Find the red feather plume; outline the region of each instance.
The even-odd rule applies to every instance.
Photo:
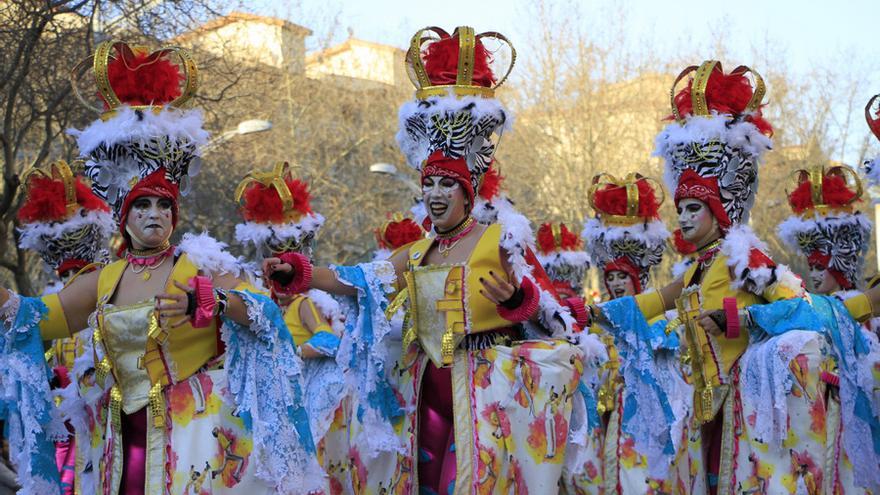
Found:
[[[482,177],[478,193],[479,196],[485,200],[490,201],[499,193],[504,178],[496,168],[497,167],[492,166],[488,170]]]
[[[445,37],[429,44],[423,54],[424,66],[429,79],[433,85],[450,85],[456,83],[459,51],[459,36]],[[473,84],[485,87],[491,87],[495,82],[495,77],[491,69],[492,57],[479,38],[475,44],[474,51]]]
[[[706,87],[705,98],[710,111],[715,111],[721,114],[742,115],[754,93],[751,82],[743,73],[734,73],[724,74],[719,63],[715,68],[710,76]],[[686,87],[678,92],[673,102],[681,116],[691,115],[693,111],[692,95],[692,88],[693,80],[691,79]],[[745,119],[753,124],[765,135],[772,135],[772,126],[763,118],[760,107]]]
[[[844,178],[836,175],[827,175],[823,178],[822,185],[822,189],[823,203],[833,207],[844,207],[850,204],[857,194],[848,187]],[[794,212],[799,214],[815,207],[813,203],[811,184],[809,180],[800,183],[794,191],[790,194],[789,199],[790,204]]]
[[[673,236],[673,243],[676,250],[679,254],[686,255],[694,254],[697,250],[697,246],[690,242],[683,239],[682,234],[680,229],[675,229]]]
[[[560,245],[557,247],[556,238],[553,233],[552,224],[548,223],[544,223],[539,227],[536,237],[536,245],[538,252],[546,255],[558,251],[573,251],[581,248],[582,242],[579,236],[572,232],[563,224],[559,224],[560,228]]]
[[[261,223],[283,223],[287,221],[283,209],[283,204],[277,190],[272,186],[266,186],[260,183],[254,183],[247,188],[243,196],[242,214],[245,220]],[[311,199],[307,183],[296,179],[286,179],[286,184],[293,198],[293,210],[302,215],[306,215],[312,212],[310,205]]]
[[[62,221],[67,218],[65,189],[62,181],[43,176],[33,176],[28,180],[27,197],[17,213],[18,219],[24,223]],[[88,211],[109,211],[109,207],[99,198],[92,193],[89,187],[76,178],[76,197],[78,205]]]
[[[381,229],[376,232],[379,245],[384,248],[393,250],[405,245],[423,238],[425,231],[413,220],[409,218],[405,218],[398,222],[390,222],[382,231]]]
[[[114,92],[121,102],[130,105],[163,105],[171,102],[181,95],[180,85],[183,78],[178,66],[172,62],[164,55],[145,53],[130,53],[118,47],[116,57],[108,65],[107,71],[110,84]]]
[[[626,215],[627,211],[627,195],[625,187],[609,184],[604,187],[597,190],[594,196],[594,202],[597,209],[606,214],[619,216]],[[637,215],[642,218],[659,219],[659,209],[660,205],[654,189],[648,181],[640,178],[637,182],[637,186],[639,194],[639,203],[637,211]]]

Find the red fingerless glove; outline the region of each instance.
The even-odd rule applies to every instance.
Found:
[[[577,324],[583,329],[589,327],[591,320],[590,315],[584,303],[583,298],[577,297],[570,297],[572,298],[567,298],[562,301],[570,310]]]
[[[722,304],[726,319],[726,330],[725,334],[728,339],[735,339],[739,337],[741,328],[740,329],[739,311],[738,313],[737,300],[734,298],[724,298]]]
[[[289,264],[293,267],[293,277],[288,284],[283,284],[275,280],[271,280],[271,288],[273,293],[277,296],[285,297],[304,292],[310,288],[312,277],[312,265],[308,257],[299,253],[291,252],[286,252],[279,256],[282,262]]]
[[[529,320],[535,313],[538,309],[540,297],[538,289],[531,280],[524,277],[518,290],[521,291],[521,299],[517,305],[511,308],[507,301],[504,303],[496,305],[497,312],[503,318],[514,323],[519,323]],[[516,293],[511,299],[517,298]]]
[[[208,277],[204,276],[197,276],[190,279],[190,284],[194,289],[193,293],[195,300],[195,309],[191,317],[191,324],[193,328],[204,328],[209,326],[213,319],[216,306],[216,301],[214,297],[212,280]]]

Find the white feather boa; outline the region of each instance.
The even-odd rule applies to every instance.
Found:
[[[766,244],[758,238],[747,225],[736,225],[729,230],[721,244],[720,250],[727,258],[727,263],[733,273],[732,288],[748,290],[756,294],[760,295],[774,283],[788,288],[799,296],[804,294],[803,284],[800,278],[784,265],[769,266],[765,264],[759,265],[752,265],[751,258],[753,251],[764,253],[768,252]]]
[[[209,276],[213,277],[230,274],[236,277],[241,277],[244,262],[226,251],[227,244],[219,241],[210,236],[206,231],[201,234],[185,233],[177,248],[177,254],[185,253],[192,263],[202,272]]]
[[[282,224],[269,224],[249,221],[237,224],[235,228],[235,238],[238,243],[244,245],[250,244],[258,248],[274,237],[280,240],[292,239],[299,243],[305,235],[316,235],[325,222],[324,217],[317,213],[312,213],[302,217],[298,222],[290,222]]]

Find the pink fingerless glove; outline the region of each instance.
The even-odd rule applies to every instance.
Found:
[[[191,316],[191,324],[193,328],[204,328],[210,325],[213,319],[216,306],[216,302],[213,291],[213,284],[211,278],[204,276],[197,276],[190,279],[190,284],[194,289],[194,295],[196,306],[195,310]]]
[[[734,298],[724,298],[722,304],[726,319],[726,330],[725,334],[728,339],[735,339],[739,337],[741,328],[740,325],[739,314],[737,304],[737,300]]]
[[[504,303],[496,305],[497,312],[503,318],[514,323],[519,323],[529,320],[535,313],[538,309],[539,305],[540,295],[538,289],[531,280],[527,278],[523,278],[519,290],[522,291],[522,297],[517,306],[512,308]]]
[[[583,298],[577,297],[563,299],[563,304],[569,308],[576,322],[581,329],[587,328],[591,322],[589,312],[585,306]]]
[[[309,258],[299,253],[291,252],[286,252],[279,256],[282,262],[289,264],[293,267],[293,279],[286,285],[272,279],[271,288],[274,294],[282,297],[294,295],[304,292],[309,289],[312,279],[312,265]]]

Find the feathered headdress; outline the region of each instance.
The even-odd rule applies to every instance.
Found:
[[[197,67],[187,51],[176,47],[163,48],[151,53],[146,48],[131,46],[121,41],[106,41],[99,44],[94,55],[72,70],[72,83],[77,97],[88,107],[101,113],[101,117],[81,131],[71,130],[77,139],[80,155],[85,158],[85,174],[90,178],[93,192],[109,204],[122,228],[129,207],[136,197],[158,194],[176,201],[178,193],[186,194],[190,188],[190,178],[198,173],[200,166],[200,147],[207,142],[208,134],[202,127],[201,113],[197,110],[184,110],[198,88]],[[80,91],[80,83],[86,74],[91,73],[102,107],[89,103],[84,96],[93,90]]]
[[[482,40],[493,38],[510,46],[506,38],[498,33],[475,34],[472,27],[458,27],[451,35],[438,27],[421,29],[414,35],[406,59],[407,72],[416,88],[416,100],[405,104],[400,108],[397,141],[409,164],[424,176],[435,175],[451,177],[460,183],[465,190],[472,208],[483,176],[491,168],[496,144],[492,135],[499,134],[509,125],[510,115],[494,97],[494,90],[503,83],[512,69],[516,53],[511,46],[512,59],[506,73],[499,81],[491,69],[493,59]]]
[[[544,223],[539,227],[536,237],[536,257],[559,292],[564,292],[567,297],[575,297],[582,294],[584,277],[590,265],[590,257],[583,249],[583,243],[579,236],[571,231],[564,223]]]
[[[374,260],[387,259],[391,256],[393,252],[400,248],[425,237],[426,232],[414,219],[399,212],[393,214],[389,214],[386,222],[374,232],[378,247]]]
[[[235,236],[238,243],[254,245],[259,256],[265,256],[293,251],[311,256],[312,242],[324,222],[323,216],[311,210],[311,199],[307,182],[294,178],[289,162],[278,162],[271,171],[265,172],[251,171],[238,185],[235,195],[245,222],[236,225]]]
[[[77,271],[92,263],[109,261],[107,243],[114,229],[114,223],[108,206],[91,192],[88,186],[75,176],[66,162],[60,159],[45,169],[33,169],[27,172],[23,180],[25,199],[16,215],[21,224],[19,228],[19,247],[36,251],[47,264],[61,277],[72,271]]]
[[[662,188],[652,179],[636,174],[630,174],[622,180],[608,174],[599,174],[594,177],[589,193],[590,203],[596,213],[596,217],[585,222],[582,236],[596,264],[605,272],[616,270],[628,273],[638,293],[647,288],[651,268],[660,263],[669,234],[659,216],[659,208],[663,201]]]
[[[654,155],[662,157],[665,162],[664,178],[669,189],[675,192],[676,205],[681,199],[694,198],[706,202],[724,232],[734,225],[747,222],[749,212],[754,202],[758,183],[758,169],[763,153],[771,148],[772,126],[761,116],[761,108],[766,89],[762,78],[754,71],[742,65],[729,73],[724,72],[720,62],[709,60],[700,65],[686,68],[675,80],[670,95],[674,122],[666,126],[657,137]],[[685,88],[676,93],[675,88],[687,75],[691,75]],[[748,74],[753,74],[755,84],[748,78]]]
[[[779,225],[777,231],[780,237],[788,246],[807,258],[813,264],[825,266],[843,289],[854,289],[860,278],[871,235],[871,223],[863,214],[855,209],[855,203],[861,200],[863,193],[861,182],[854,170],[845,166],[817,166],[807,170],[796,171],[797,186],[788,198],[794,214]]]
[[[869,128],[876,138],[880,141],[880,94],[872,97],[868,102],[865,108],[865,116]],[[863,165],[863,170],[870,185],[875,186],[880,185],[880,157],[876,157],[865,161]]]

